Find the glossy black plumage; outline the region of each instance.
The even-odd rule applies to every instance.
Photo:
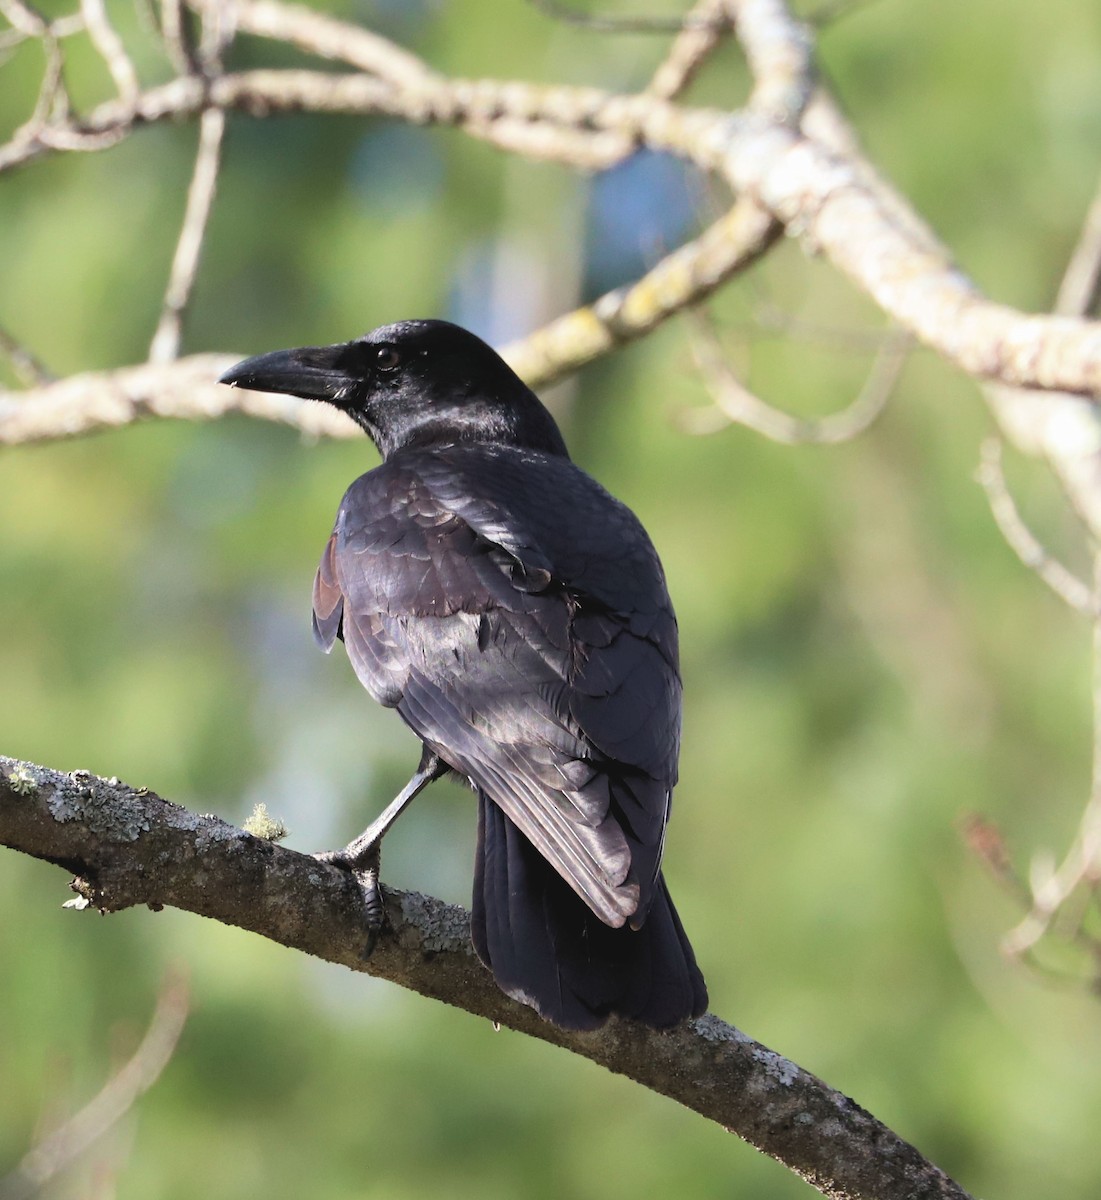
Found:
[[[705,1010],[707,992],[659,871],[671,793],[676,780],[680,711],[676,625],[657,554],[635,516],[572,463],[548,411],[486,344],[445,322],[402,322],[342,346],[288,351],[245,361],[224,377],[224,382],[324,399],[348,411],[374,439],[385,460],[347,489],[315,579],[314,632],[326,651],[341,637],[358,678],[377,701],[396,709],[427,747],[478,791],[479,825],[472,922],[474,946],[503,989],[561,1025],[595,1028],[612,1012],[663,1027]]]

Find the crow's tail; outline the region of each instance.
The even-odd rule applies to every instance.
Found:
[[[705,1012],[708,992],[663,879],[659,877],[653,902],[642,929],[612,928],[601,922],[487,795],[479,792],[479,833],[473,897],[472,936],[476,951],[504,992],[536,1009],[544,1018],[570,1029],[597,1029],[611,1013],[632,1018],[660,1029]]]

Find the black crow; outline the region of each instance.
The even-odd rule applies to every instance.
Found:
[[[479,817],[471,928],[475,950],[506,993],[568,1029],[596,1029],[613,1013],[661,1028],[706,1010],[707,991],[660,870],[678,758],[681,705],[676,623],[658,556],[637,517],[572,462],[552,415],[492,348],[467,331],[440,320],[411,320],[388,325],[346,344],[279,351],[248,359],[221,376],[225,384],[325,401],[348,413],[374,441],[384,461],[348,488],[315,577],[313,631],[326,652],[341,638],[359,680],[377,701],[396,710],[424,743],[419,770],[379,819],[344,850],[321,857],[354,870],[364,890],[369,923],[376,932],[384,914],[378,884],[379,842],[402,809],[428,783],[450,771],[469,782],[478,795]]]

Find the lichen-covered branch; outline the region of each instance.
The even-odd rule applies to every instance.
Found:
[[[79,121],[67,114],[25,130],[0,151],[0,169],[26,162],[76,138],[82,145],[124,136],[142,124],[193,116],[210,105],[266,117],[282,112],[385,114],[409,122],[450,124],[513,150],[575,164],[621,153],[625,142],[682,155],[764,209],[816,252],[825,255],[903,327],[974,378],[1089,397],[1101,391],[1101,325],[1074,317],[1025,315],[985,299],[934,240],[920,235],[921,223],[865,162],[839,115],[833,114],[834,139],[823,138],[812,119],[799,119],[814,84],[806,34],[778,0],[749,0],[731,5],[750,64],[762,64],[753,97],[742,112],[694,109],[650,93],[615,95],[593,88],[543,87],[522,82],[444,78],[376,35],[267,0],[239,0],[234,10],[239,27],[285,37],[316,52],[356,59],[360,73],[338,74],[288,70],[220,74],[208,81],[191,76],[99,105]]]
[[[965,1191],[847,1096],[710,1014],[664,1034],[618,1019],[594,1034],[558,1030],[500,992],[473,954],[464,910],[414,893],[387,891],[389,923],[370,959],[363,959],[365,935],[358,892],[350,876],[315,859],[253,836],[212,816],[194,814],[148,791],[81,772],[69,774],[0,756],[0,844],[60,865],[75,875],[74,888],[94,908],[109,912],[142,904],[155,910],[168,905],[237,926],[317,957],[383,978],[505,1026],[563,1047],[627,1077],[715,1121],[782,1162],[827,1196],[857,1200],[968,1200]]]
[[[16,393],[0,391],[0,445],[11,445],[85,435],[150,417],[207,420],[235,412],[294,426],[310,437],[362,436],[358,427],[336,409],[286,397],[221,387],[214,381],[241,355],[195,355],[186,358],[73,376]],[[779,225],[759,206],[748,200],[739,202],[704,233],[659,261],[645,276],[559,318],[501,351],[510,364],[533,388],[544,386],[619,346],[645,335],[668,317],[701,300],[765,251],[780,234]]]
[[[333,408],[290,398],[222,387],[215,380],[241,356],[225,355],[195,355],[162,364],[151,364],[72,376],[22,393],[0,393],[0,445],[28,443],[71,437],[123,426],[151,417],[209,420],[235,412],[296,427],[308,436],[363,436],[351,420]]]

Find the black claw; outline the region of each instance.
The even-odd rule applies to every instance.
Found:
[[[363,957],[368,959],[373,952],[381,929],[385,920],[385,906],[379,882],[377,868],[362,872],[356,871],[355,876],[363,898],[364,915],[368,930],[368,935]]]
[[[363,917],[367,928],[367,938],[363,952],[363,959],[369,958],[374,950],[387,913],[379,882],[379,870],[380,854],[376,845],[368,854],[349,855],[348,848],[338,851],[320,852],[312,856],[319,862],[337,867],[350,873],[354,879],[361,896]]]

